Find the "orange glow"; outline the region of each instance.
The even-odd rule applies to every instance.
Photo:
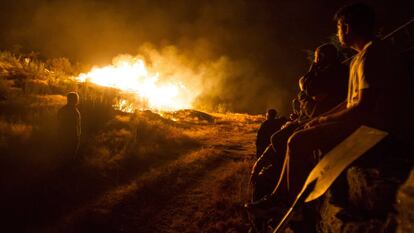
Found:
[[[75,79],[81,82],[90,82],[102,86],[116,88],[126,92],[134,93],[138,98],[143,99],[147,102],[150,109],[167,111],[188,108],[192,108],[191,104],[196,96],[179,80],[171,80],[160,82],[159,73],[150,73],[147,69],[143,60],[129,55],[123,55],[114,58],[112,65],[101,67],[94,67],[90,72],[81,74]],[[131,111],[131,107],[127,107],[127,111]],[[125,103],[119,103],[119,105],[125,105]],[[119,106],[121,109],[127,106]]]

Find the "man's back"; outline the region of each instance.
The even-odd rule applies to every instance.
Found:
[[[348,73],[348,67],[344,65],[339,62],[335,62],[335,63],[314,72],[306,74],[308,77],[306,81],[306,85],[305,90],[308,95],[314,97],[316,100],[316,108],[314,112],[314,117],[329,110],[345,100],[347,95]]]
[[[273,133],[274,133],[279,130],[282,126],[282,125],[286,123],[286,119],[284,118],[276,118],[272,119],[268,119],[263,122],[260,127],[257,134],[256,147],[257,145],[257,156],[260,156],[266,148],[270,143],[270,139]]]
[[[371,107],[366,115],[362,116],[362,122],[375,127],[386,130],[397,136],[406,137],[412,127],[412,118],[413,114],[412,93],[408,73],[408,69],[404,67],[400,57],[387,42],[376,40],[369,43],[353,60],[351,66],[350,86],[348,96],[348,102],[351,103],[357,102],[359,97],[355,92],[357,84],[362,88],[370,89],[374,96]]]
[[[80,113],[76,107],[72,107],[68,105],[64,105],[58,112],[59,129],[58,133],[68,139],[74,139],[79,138],[81,133],[80,122]]]

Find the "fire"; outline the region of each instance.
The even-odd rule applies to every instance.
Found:
[[[195,97],[180,80],[170,80],[167,82],[160,82],[160,77],[159,73],[150,73],[146,67],[143,60],[136,57],[123,55],[113,59],[112,65],[101,67],[93,67],[90,72],[80,74],[76,79],[80,82],[90,82],[102,86],[116,88],[126,92],[133,93],[140,99],[144,99],[150,109],[167,111],[187,108],[191,108],[191,103]]]

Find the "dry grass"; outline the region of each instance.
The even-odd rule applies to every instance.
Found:
[[[32,133],[33,127],[29,125],[22,123],[10,123],[3,120],[0,120],[0,133],[1,131],[0,140],[0,148],[5,148],[12,144],[22,144],[26,142],[30,137]]]
[[[108,192],[95,202],[74,212],[49,231],[70,232],[243,232],[247,231],[247,220],[241,205],[248,200],[247,186],[250,163],[244,156],[224,153],[220,150],[212,148],[205,148],[190,153],[157,169],[153,169],[139,176],[131,183]]]
[[[142,114],[129,115],[116,112],[112,106],[120,94],[117,90],[85,84],[79,85],[69,77],[76,71],[67,59],[56,59],[43,62],[29,56],[17,56],[7,52],[0,52],[0,174],[1,200],[4,212],[8,213],[5,218],[10,227],[15,225],[23,228],[35,223],[40,224],[50,217],[62,214],[69,206],[76,205],[103,191],[122,184],[135,176],[163,163],[177,158],[180,153],[196,147],[197,143],[168,121],[161,121]],[[70,171],[64,165],[59,153],[56,114],[58,109],[65,104],[67,91],[78,91],[81,97],[79,108],[82,114],[82,143],[80,153],[82,159],[78,165]],[[79,192],[75,195],[66,192],[76,184]],[[7,229],[7,223],[3,229]]]
[[[208,201],[199,206],[192,216],[194,221],[189,223],[186,215],[170,218],[173,232],[221,232],[244,231],[246,219],[239,207],[245,199],[245,178],[250,166],[249,155],[230,152],[234,143],[236,149],[250,140],[263,116],[251,116],[240,114],[206,114],[198,112],[184,111],[162,116],[148,111],[129,114],[116,111],[113,106],[122,93],[114,89],[97,87],[89,84],[77,84],[70,77],[78,71],[66,58],[44,61],[28,56],[18,56],[5,52],[0,52],[0,177],[2,217],[4,224],[0,230],[27,231],[42,229],[63,217],[71,219],[75,232],[85,231],[85,225],[90,223],[89,213],[99,216],[92,221],[100,224],[100,232],[107,232],[127,222],[126,230],[148,232],[153,230],[159,215],[166,216],[159,210],[168,205],[179,210],[178,204],[180,195],[196,200],[195,191],[205,192]],[[82,133],[79,163],[68,167],[59,152],[56,112],[65,102],[65,94],[69,91],[78,91],[81,98],[79,107],[82,114]],[[183,212],[193,211],[183,205]],[[150,216],[153,222],[143,225]],[[72,230],[69,226],[63,229],[68,232]],[[131,215],[125,217],[125,211]]]

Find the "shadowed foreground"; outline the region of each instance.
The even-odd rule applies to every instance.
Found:
[[[246,232],[248,227],[245,214],[241,207],[248,198],[248,176],[252,158],[254,154],[254,139],[257,126],[255,122],[242,116],[235,115],[233,119],[219,117],[215,124],[191,124],[193,136],[201,145],[199,149],[182,154],[177,159],[135,177],[127,184],[118,186],[100,195],[95,199],[69,212],[63,216],[55,223],[39,228],[36,232]]]

